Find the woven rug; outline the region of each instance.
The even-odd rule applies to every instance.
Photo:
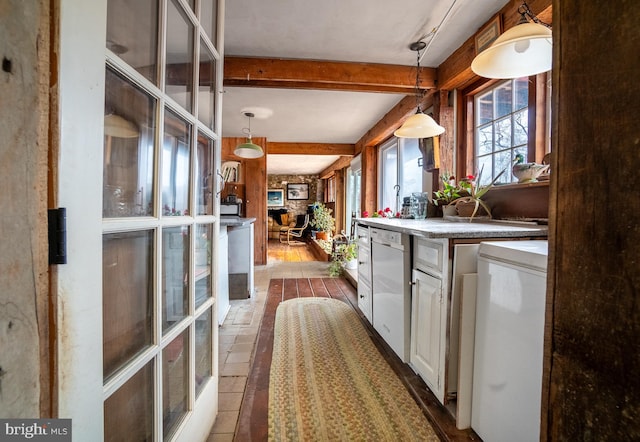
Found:
[[[329,298],[298,298],[282,302],[277,308],[274,333],[274,344],[269,387],[269,441],[439,441],[428,422],[399,379],[374,345],[353,309],[341,301]]]

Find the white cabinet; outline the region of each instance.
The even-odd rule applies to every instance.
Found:
[[[413,286],[412,295],[411,338],[410,364],[421,376],[427,385],[441,402],[444,400],[444,383],[441,377],[442,370],[443,324],[443,319],[446,319],[446,305],[443,301],[442,280],[414,269],[412,275]]]
[[[440,402],[445,404],[446,389],[447,384],[445,375],[447,351],[447,335],[449,303],[448,295],[449,279],[449,239],[430,239],[413,236],[413,250],[412,295],[410,365],[425,382]]]
[[[358,282],[357,286],[358,296],[358,307],[370,323],[372,322],[372,304],[371,299],[372,295],[371,282],[371,259],[370,232],[368,227],[361,225],[357,225],[356,231],[358,248]]]

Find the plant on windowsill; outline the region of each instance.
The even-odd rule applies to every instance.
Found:
[[[452,201],[449,205],[455,205],[459,217],[468,217],[471,222],[475,216],[487,216],[491,219],[491,213],[490,209],[486,203],[481,198],[489,191],[507,169],[506,168],[496,175],[490,183],[486,185],[479,185],[483,169],[481,169],[476,176],[469,176],[458,183],[459,187],[463,190],[467,192],[469,196],[463,196]]]
[[[331,215],[332,209],[327,208],[323,203],[315,202],[313,210],[313,218],[310,222],[310,225],[318,230],[316,237],[318,239],[328,239],[335,226],[335,220]]]
[[[464,196],[468,196],[469,194],[467,190],[462,187],[460,183],[456,183],[455,177],[445,172],[442,177],[443,186],[442,190],[435,191],[433,195],[433,205],[442,207],[443,216],[454,216],[457,214],[455,206],[451,204],[453,202]]]

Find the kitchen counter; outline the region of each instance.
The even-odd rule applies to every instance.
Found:
[[[451,221],[440,218],[433,218],[421,220],[393,218],[357,218],[357,222],[361,224],[385,229],[425,238],[519,238],[524,236],[529,237],[546,237],[548,233],[548,227],[530,222],[518,222],[494,220],[472,221]]]
[[[255,222],[257,218],[246,218],[230,216],[220,216],[220,225],[223,227],[227,226],[230,227],[238,227],[247,225]]]

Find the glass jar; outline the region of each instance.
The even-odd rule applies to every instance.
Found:
[[[427,214],[428,198],[427,193],[415,192],[410,196],[411,217],[415,219],[425,219]]]

